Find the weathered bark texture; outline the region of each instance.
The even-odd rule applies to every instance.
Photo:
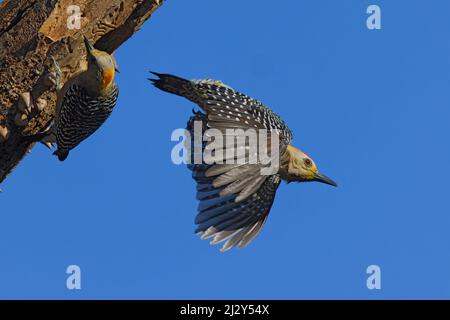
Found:
[[[24,143],[22,137],[42,131],[50,124],[54,116],[56,95],[53,84],[48,81],[48,70],[53,70],[51,55],[59,62],[63,73],[63,83],[73,74],[86,66],[82,34],[89,38],[96,48],[112,53],[124,42],[133,35],[161,4],[164,0],[5,0],[0,6],[0,183],[5,179],[26,155],[33,145]],[[79,6],[81,14],[81,29],[71,28],[70,20],[74,12],[67,9],[72,5]],[[25,107],[27,100],[32,100],[34,108]]]

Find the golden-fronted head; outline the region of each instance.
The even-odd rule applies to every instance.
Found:
[[[95,76],[99,83],[101,91],[107,89],[114,80],[115,72],[119,72],[116,61],[113,56],[104,51],[99,50],[94,48],[93,46],[86,37],[83,37],[87,53],[88,65],[88,72],[91,72]]]
[[[337,186],[336,182],[324,175],[320,173],[313,159],[304,152],[290,145],[289,145],[284,156],[282,160],[282,165],[280,168],[280,173],[281,177],[289,182],[300,182],[315,181],[325,183],[333,186]]]

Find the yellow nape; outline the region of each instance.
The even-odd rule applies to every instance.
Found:
[[[293,145],[288,145],[287,149],[288,147],[288,150],[293,151],[301,151],[297,148],[292,146]]]
[[[114,68],[109,68],[104,71],[102,80],[101,84],[101,88],[104,89],[106,89],[112,82],[114,78],[115,73]]]
[[[310,158],[310,156],[305,152],[291,145],[288,145],[287,149],[291,152],[303,154],[307,157]]]

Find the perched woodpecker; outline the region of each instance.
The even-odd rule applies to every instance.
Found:
[[[194,135],[194,121],[201,121],[202,130],[217,129],[224,133],[228,129],[245,129],[254,128],[276,132],[279,140],[279,149],[270,152],[279,152],[279,164],[275,173],[268,175],[261,175],[262,163],[239,163],[229,164],[224,162],[193,164],[189,165],[197,185],[198,213],[194,221],[198,226],[196,232],[203,239],[212,238],[211,245],[226,241],[220,251],[226,251],[235,246],[245,247],[258,235],[266,220],[273,203],[277,189],[281,181],[298,182],[317,181],[334,186],[338,186],[334,181],[319,172],[315,163],[307,154],[290,145],[292,137],[291,131],[282,119],[268,108],[258,101],[236,91],[219,81],[209,80],[187,80],[171,75],[151,72],[159,79],[150,79],[157,88],[186,98],[197,104],[204,112],[195,112],[188,122],[187,129],[190,133],[191,139]],[[191,148],[191,160],[194,156],[195,148]],[[206,141],[202,146],[202,153],[208,144]]]
[[[114,80],[115,74],[118,70],[116,62],[113,56],[103,51],[95,49],[85,36],[83,37],[87,53],[87,69],[77,73],[66,82],[62,88],[59,88],[60,68],[54,59],[56,70],[56,83],[58,92],[56,106],[56,113],[54,121],[52,125],[46,132],[36,135],[34,139],[46,143],[56,143],[57,149],[54,154],[57,155],[60,161],[64,161],[67,157],[70,151],[76,147],[84,140],[93,134],[105,122],[112,112],[116,104],[118,96],[118,87]]]

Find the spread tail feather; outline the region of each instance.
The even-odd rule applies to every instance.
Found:
[[[153,83],[155,87],[159,88],[161,90],[181,96],[185,97],[189,99],[189,95],[192,94],[192,82],[188,80],[172,75],[168,74],[163,74],[155,72],[149,72],[151,73],[160,79],[156,79],[148,78]]]

